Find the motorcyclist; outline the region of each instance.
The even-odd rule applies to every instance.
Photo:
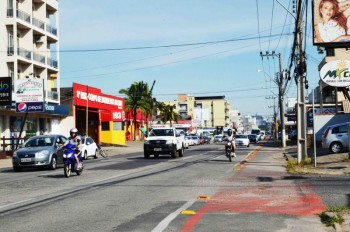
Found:
[[[225,140],[228,142],[231,142],[232,151],[231,155],[234,157],[236,157],[235,150],[236,150],[235,147],[236,149],[235,142],[235,136],[231,129],[228,129],[227,134],[228,132],[228,134]],[[225,147],[226,149],[227,144],[226,142]]]
[[[72,128],[70,131],[70,137],[68,139],[62,146],[63,147],[69,144],[70,144],[74,145],[76,149],[75,152],[75,157],[77,164],[77,168],[79,169],[81,168],[80,163],[78,157],[80,152],[80,148],[82,144],[82,140],[80,136],[79,137],[77,128]]]

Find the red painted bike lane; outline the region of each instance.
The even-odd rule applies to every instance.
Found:
[[[264,213],[273,215],[278,214],[308,217],[314,216],[319,213],[325,211],[326,208],[321,198],[313,189],[311,185],[304,181],[295,181],[293,176],[287,174],[284,170],[283,163],[275,165],[271,156],[265,152],[263,147],[259,147],[248,157],[246,162],[242,162],[241,164],[227,181],[226,187],[220,188],[218,192],[212,196],[208,202],[204,205],[192,216],[188,219],[182,228],[183,232],[193,231],[204,216],[209,214],[246,213]],[[278,165],[282,167],[275,169]]]

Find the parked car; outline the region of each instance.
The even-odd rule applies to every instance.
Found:
[[[250,142],[248,136],[246,135],[240,134],[242,135],[236,135],[235,138],[236,136],[236,140],[235,142],[236,146],[244,146],[248,147],[250,146]]]
[[[84,136],[86,137],[82,137],[82,141],[81,152],[84,159],[87,159],[92,156],[96,159],[98,158],[98,147],[94,140],[92,138],[88,137]]]
[[[192,136],[193,141],[194,139],[194,144],[196,145],[200,145],[200,141],[199,136]]]
[[[204,140],[205,145],[206,144],[210,144],[211,140],[211,136],[203,136]]]
[[[223,140],[223,136],[221,135],[215,135],[214,137],[214,141],[215,143],[220,142],[224,141]]]
[[[185,140],[188,142],[189,146],[191,146],[195,145],[195,141],[193,140],[192,136],[185,136]]]
[[[59,148],[62,145],[67,141],[66,137],[62,135],[43,135],[41,136],[35,136],[30,138],[13,154],[12,161],[14,171],[21,171],[24,167],[48,168],[52,170],[56,169],[58,164],[63,164],[63,149]]]
[[[348,130],[348,128],[347,128],[350,124],[350,122],[345,122],[347,123],[343,123],[332,125],[327,127],[322,136],[322,146],[323,148],[327,148],[333,153],[340,153],[343,149],[345,147],[349,147]]]
[[[199,136],[199,144],[202,145],[205,143],[204,137],[203,136]]]
[[[297,138],[297,130],[291,130],[288,134],[288,138],[291,140],[296,140]]]
[[[258,136],[255,134],[250,134],[249,136],[248,134],[249,141],[254,143],[258,143]]]

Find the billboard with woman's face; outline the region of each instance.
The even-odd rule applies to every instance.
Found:
[[[326,47],[350,47],[350,23],[349,19],[350,13],[350,0],[313,0],[313,40],[315,45]]]

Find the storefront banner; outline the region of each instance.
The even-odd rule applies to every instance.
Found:
[[[124,99],[122,98],[116,97],[111,95],[103,94],[100,89],[75,83],[73,83],[74,101],[74,105],[79,106],[85,106],[93,108],[111,110],[111,111],[116,110],[123,110],[124,112]]]
[[[15,97],[16,103],[39,102],[43,103],[44,101],[44,87],[42,78],[37,80],[33,79],[21,79],[15,81]]]
[[[10,77],[0,77],[0,106],[11,106],[12,98],[12,78]]]
[[[44,106],[43,102],[23,102],[21,103],[16,103],[16,112],[24,113],[29,112],[43,112],[44,110]]]

